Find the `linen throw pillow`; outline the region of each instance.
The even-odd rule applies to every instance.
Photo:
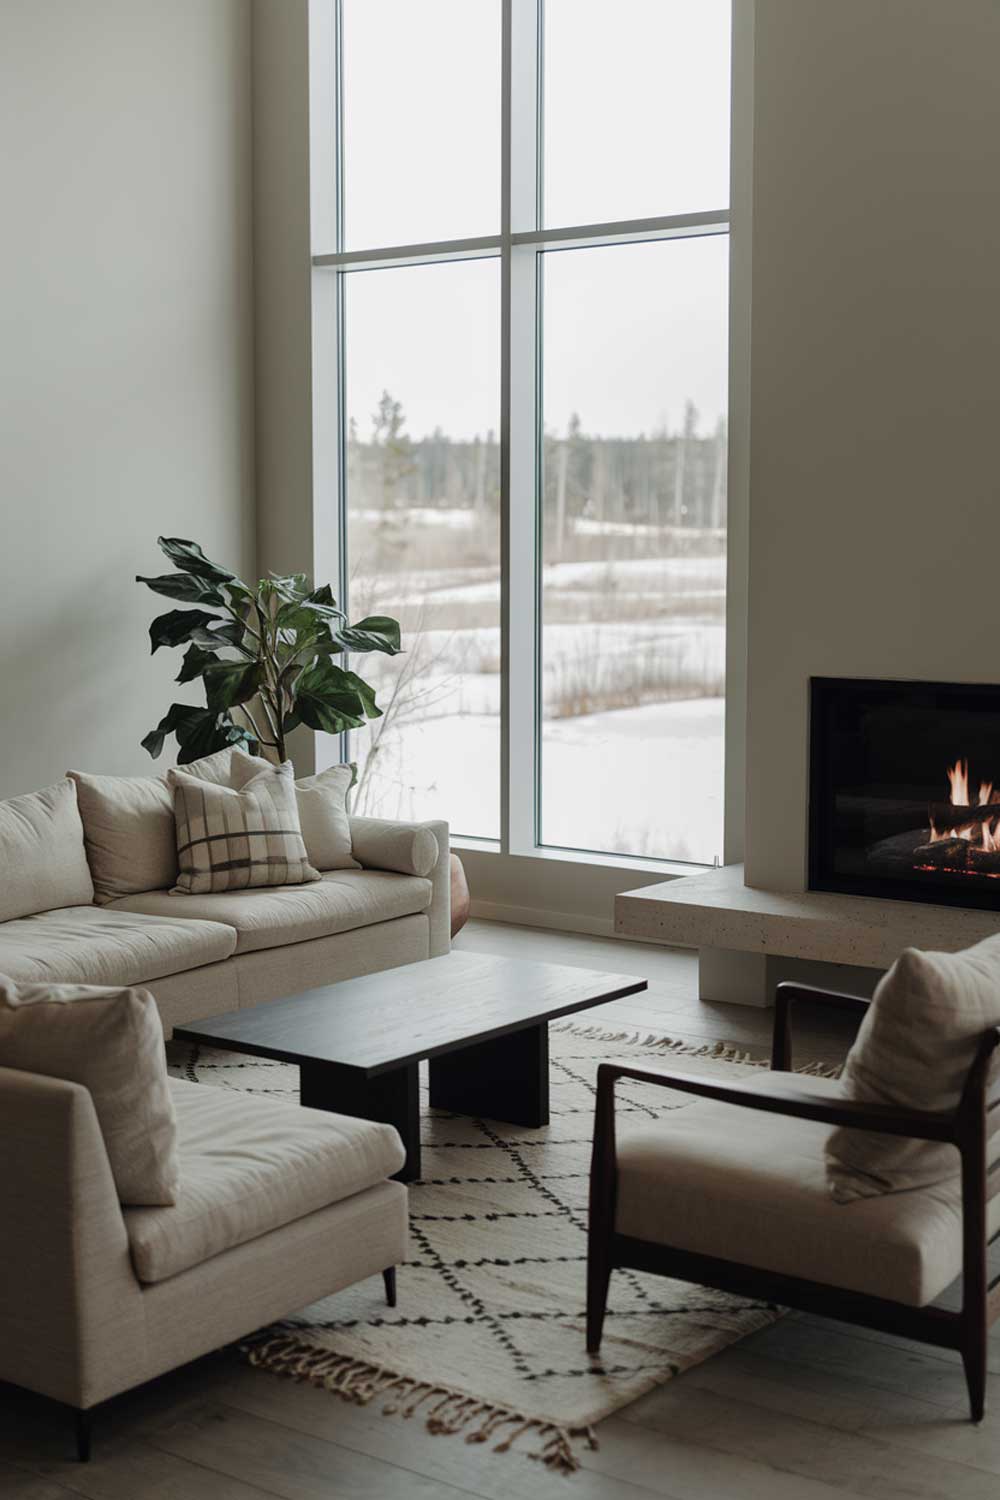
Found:
[[[320,879],[319,873],[309,862],[300,826],[292,765],[289,761],[280,766],[266,764],[240,788],[212,785],[172,768],[167,775],[173,792],[177,841],[178,877],[173,894],[201,894],[259,887],[297,884]]]
[[[1000,937],[999,933],[962,952],[950,954],[907,949],[880,982],[846,1062],[842,1080],[845,1098],[935,1112],[956,1107],[983,1031],[1000,1024]],[[948,1144],[839,1128],[830,1133],[826,1150],[827,1176],[832,1198],[840,1203],[881,1194],[931,1186],[955,1175],[959,1168],[958,1149]]]
[[[347,808],[347,796],[353,781],[353,771],[350,765],[336,765],[312,776],[296,780],[295,787],[301,830],[309,861],[317,870],[360,869],[362,865],[353,857],[351,828]],[[239,787],[268,763],[237,748],[233,750],[231,786]]]
[[[176,1201],[179,1178],[176,1118],[168,1081],[162,1026],[152,995],[142,989],[54,984],[18,984],[0,975],[0,1066],[81,1083],[91,1094],[119,1198],[124,1205],[172,1206]]]
[[[96,902],[101,906],[128,895],[169,888],[177,881],[178,870],[173,798],[166,776],[129,778],[90,774],[71,770],[67,774],[75,784]],[[230,779],[232,750],[228,747],[183,768],[188,775],[226,786]]]

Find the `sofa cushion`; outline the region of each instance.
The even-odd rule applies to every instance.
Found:
[[[84,848],[84,832],[77,805],[76,790],[71,780],[65,779],[48,788],[0,802],[0,922],[64,906],[93,902],[94,890]]]
[[[957,954],[906,949],[880,982],[851,1049],[842,1075],[845,1095],[852,1100],[894,1105],[915,1110],[942,1111],[956,1108],[983,1032],[1000,1024],[1000,935],[995,935]],[[845,1204],[857,1198],[927,1186],[956,1175],[959,1165],[955,1149],[948,1144],[843,1128],[830,1134],[827,1165],[831,1193],[836,1201]]]
[[[278,766],[263,762],[260,769],[239,787],[209,785],[175,769],[167,772],[174,799],[179,873],[174,895],[218,893],[299,884],[319,880],[319,873],[309,862],[301,830],[291,761]]]
[[[355,769],[350,765],[334,765],[312,776],[295,780],[296,799],[302,835],[310,863],[319,871],[362,868],[352,853],[351,827],[346,804],[348,793],[353,783]],[[266,762],[235,747],[233,751],[231,785],[241,788]]]
[[[171,887],[176,882],[178,870],[173,798],[165,776],[132,778],[97,775],[70,770],[67,774],[75,784],[96,900],[100,905],[135,892]],[[228,784],[233,750],[229,747],[184,767],[186,773],[214,784]]]
[[[0,1066],[80,1083],[90,1091],[119,1198],[126,1205],[173,1205],[179,1179],[174,1105],[167,1074],[162,1029],[155,1003],[148,991],[86,985],[18,984],[0,975]]]
[[[186,917],[225,924],[236,931],[236,952],[243,953],[332,935],[427,910],[431,900],[432,885],[425,879],[372,871],[326,873],[316,882],[295,886],[179,897],[166,892],[150,892],[116,901],[113,910],[167,917],[179,911]]]
[[[916,1306],[931,1302],[961,1270],[961,1201],[957,1179],[920,1191],[835,1204],[827,1188],[824,1153],[830,1130],[824,1125],[707,1101],[679,1109],[655,1124],[619,1124],[616,1228],[621,1234]],[[808,1091],[839,1098],[843,1090],[838,1082],[809,1077]],[[782,1087],[783,1076],[767,1072],[750,1086],[769,1091]],[[1000,1197],[993,1198],[989,1211],[989,1234],[1000,1229]],[[785,1074],[789,1086],[801,1090],[802,1079]]]
[[[46,912],[0,924],[0,971],[20,982],[88,983],[102,985],[138,985],[228,958],[235,950],[235,935],[230,928],[217,923],[136,915],[106,907],[80,906]]]
[[[180,1183],[175,1206],[169,1209],[133,1208],[124,1213],[136,1275],[145,1283],[160,1282],[225,1251],[380,1183],[403,1167],[404,1152],[397,1132],[390,1126],[215,1087],[170,1080],[178,1122]]]

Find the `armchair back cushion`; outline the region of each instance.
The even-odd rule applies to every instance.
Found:
[[[146,990],[78,985],[18,984],[0,975],[0,1066],[80,1084],[90,1091],[120,1202],[124,1204],[167,1206],[176,1202],[179,1172],[176,1119],[167,1074],[162,1027],[153,997]]]
[[[73,905],[90,905],[94,900],[94,889],[84,847],[84,832],[77,804],[76,788],[68,778],[48,788],[0,802],[0,922]]]
[[[90,774],[71,770],[67,774],[75,784],[93,885],[93,899],[101,906],[126,896],[173,886],[178,873],[173,797],[165,776],[129,778]],[[228,785],[233,751],[227,748],[184,767],[186,774],[217,784]]]
[[[945,1111],[957,1107],[983,1031],[1000,1024],[1000,937],[999,933],[960,953],[924,952],[907,948],[880,982],[846,1062],[842,1080],[845,1098],[927,1111]],[[956,1175],[959,1165],[958,1151],[953,1145],[841,1128],[831,1132],[826,1151],[828,1181],[833,1198],[841,1203],[875,1195],[929,1187]]]

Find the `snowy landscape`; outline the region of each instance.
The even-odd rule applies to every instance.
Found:
[[[545,511],[542,583],[542,840],[548,845],[710,863],[722,856],[725,629],[725,532],[719,512],[717,439],[704,443],[701,475],[689,458],[690,498],[704,497],[700,514],[686,501],[678,526],[677,480],[662,472],[671,455],[665,438],[655,456],[663,482],[645,488],[645,513],[636,517],[633,488],[611,486],[612,463],[600,440],[578,440],[581,477],[598,468],[605,488],[598,507],[585,481]],[[420,443],[411,446],[405,468],[399,454],[355,442],[354,493],[367,502],[350,509],[351,614],[388,613],[402,621],[405,654],[395,659],[367,657],[365,667],[386,716],[353,736],[351,755],[359,761],[358,812],[391,817],[446,817],[456,835],[498,838],[500,742],[499,522],[490,480],[495,456],[487,444],[451,444],[441,476],[442,504],[421,488]],[[385,483],[385,457],[396,470]]]

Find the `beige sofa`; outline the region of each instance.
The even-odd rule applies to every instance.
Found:
[[[78,1410],[78,1456],[89,1457],[89,1411],[102,1401],[381,1271],[390,1300],[394,1301],[394,1269],[406,1256],[406,1188],[390,1178],[405,1158],[398,1134],[388,1126],[172,1079],[171,1086],[178,1122],[181,1188],[176,1205],[162,1208],[121,1208],[91,1094],[79,1084],[0,1067],[0,1138],[17,1145],[7,1152],[0,1206],[0,1377],[65,1403]]]
[[[350,819],[354,856],[362,868],[327,871],[319,882],[222,894],[174,895],[167,888],[140,892],[97,903],[87,855],[108,830],[85,829],[72,780],[0,804],[0,972],[20,982],[67,982],[145,987],[154,994],[168,1037],[174,1025],[447,952],[450,944],[450,884],[448,830],[446,823],[407,824],[367,818]],[[438,856],[429,870],[425,851],[436,846]]]

